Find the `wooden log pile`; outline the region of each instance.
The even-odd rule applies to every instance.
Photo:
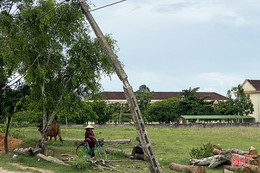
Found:
[[[207,166],[211,168],[213,168],[222,167],[224,173],[228,173],[234,171],[246,172],[251,173],[249,172],[256,173],[260,173],[260,156],[257,151],[253,146],[250,147],[248,151],[244,151],[237,149],[232,148],[232,149],[223,150],[218,146],[214,145],[213,147],[213,151],[216,155],[209,157],[200,159],[196,159],[194,158],[190,159],[190,163],[195,166]]]
[[[250,147],[248,151],[244,151],[237,149],[232,148],[232,149],[223,150],[218,146],[214,145],[213,148],[214,155],[210,157],[198,159],[194,158],[190,159],[190,161],[191,165],[182,165],[174,163],[170,163],[169,165],[169,169],[181,172],[196,173],[204,173],[206,172],[204,166],[206,166],[210,168],[219,168],[223,169],[223,173],[231,173],[235,172],[256,173],[260,173],[260,156],[257,151],[253,146]]]

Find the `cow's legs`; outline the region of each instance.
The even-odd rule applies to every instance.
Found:
[[[54,137],[54,143],[53,144],[57,143],[56,142],[56,134]]]
[[[52,144],[52,136],[50,136],[50,144]]]

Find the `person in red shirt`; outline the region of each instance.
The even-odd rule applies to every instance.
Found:
[[[91,157],[94,157],[95,156],[94,149],[94,148],[96,144],[96,140],[95,136],[93,132],[94,127],[90,125],[88,125],[84,128],[86,129],[85,136],[85,142],[88,142],[91,152]]]

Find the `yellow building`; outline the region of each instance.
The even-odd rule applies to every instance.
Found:
[[[260,80],[254,80],[246,79],[242,85],[243,88],[245,93],[251,96],[250,97],[250,98],[254,106],[254,113],[249,115],[255,118],[255,122],[260,122]]]

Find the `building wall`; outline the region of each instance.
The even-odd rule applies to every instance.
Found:
[[[255,88],[247,81],[243,84],[242,88],[243,86],[244,91],[255,91]]]
[[[250,96],[250,98],[254,106],[254,110],[253,114],[250,114],[250,116],[254,117],[256,122],[259,122],[260,120],[260,109],[259,111],[260,107],[260,93],[254,93],[251,91],[256,91],[256,89],[247,81],[245,81],[245,82],[242,87],[243,87],[244,91],[246,92],[250,91],[253,93],[248,93]]]
[[[258,122],[260,120],[259,117],[259,110],[260,106],[259,108],[260,101],[259,103],[260,94],[256,93],[249,94],[250,96],[250,98],[254,106],[254,110],[253,114],[250,114],[250,116],[254,117],[256,122]]]

